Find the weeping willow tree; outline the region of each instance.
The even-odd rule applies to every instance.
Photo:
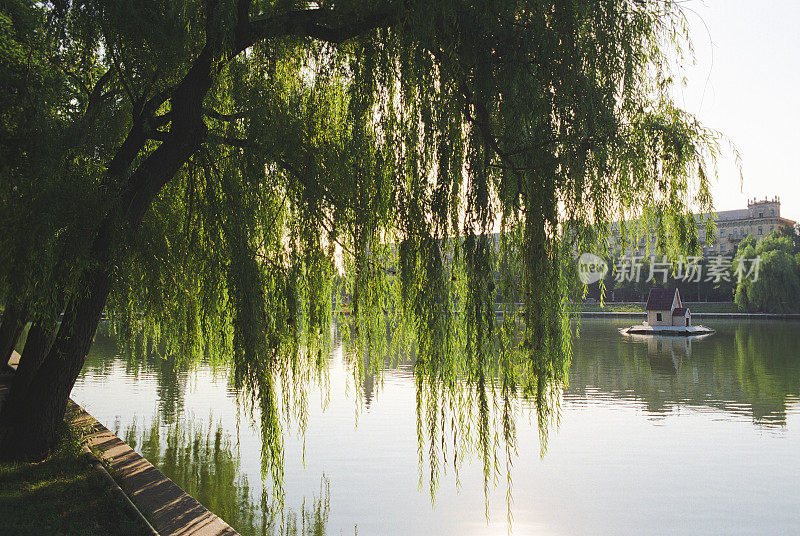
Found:
[[[542,1],[538,0],[337,2],[145,0],[133,2],[55,3],[53,22],[98,65],[85,84],[105,96],[97,111],[84,104],[75,116],[98,129],[119,124],[111,151],[86,145],[80,154],[96,173],[77,174],[101,213],[71,235],[85,238],[53,261],[55,277],[26,279],[29,288],[57,286],[57,305],[21,304],[31,310],[66,311],[59,330],[39,329],[46,355],[31,361],[29,381],[14,385],[0,417],[5,454],[33,459],[47,453],[104,308],[124,339],[159,345],[179,357],[204,356],[232,361],[236,385],[258,411],[264,439],[264,470],[282,480],[282,423],[304,416],[307,382],[323,378],[333,317],[339,314],[358,373],[381,370],[388,356],[409,355],[415,361],[420,459],[429,458],[432,492],[443,462],[473,451],[483,460],[487,489],[500,466],[498,451],[514,455],[515,407],[533,401],[541,431],[557,417],[559,388],[566,381],[571,349],[570,303],[581,291],[572,275],[572,253],[609,247],[611,222],[637,220],[654,225],[665,252],[697,247],[692,210],[709,211],[708,166],[716,152],[716,137],[671,103],[669,57],[685,41],[680,6],[668,1]]]

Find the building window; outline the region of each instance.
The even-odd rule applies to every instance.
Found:
[[[764,213],[763,212],[759,212],[759,218],[763,218],[764,217]]]
[[[726,232],[725,229],[720,229],[720,236],[722,237],[726,236]]]
[[[771,209],[771,216],[773,216],[774,218],[775,214],[775,209],[773,209],[775,208]]]
[[[656,313],[656,321],[662,321],[662,313],[658,312],[660,313]]]
[[[759,236],[763,235],[763,229],[762,227],[758,227],[758,234]]]
[[[727,245],[723,244],[721,246],[721,250],[722,252],[726,252],[727,250]]]

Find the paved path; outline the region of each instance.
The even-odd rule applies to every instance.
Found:
[[[70,399],[65,419],[80,433],[89,447],[104,463],[121,487],[161,536],[239,536],[237,532],[220,518],[209,511],[124,442]],[[8,390],[12,375],[0,375],[0,405]]]

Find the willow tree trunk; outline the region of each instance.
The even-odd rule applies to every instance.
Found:
[[[91,345],[110,287],[110,279],[104,270],[95,269],[88,274],[84,282],[87,293],[68,309],[58,335],[50,351],[26,386],[13,386],[9,398],[10,405],[4,407],[0,416],[0,425],[3,430],[0,447],[3,456],[11,459],[35,461],[43,459],[51,449],[64,416],[69,395],[82,367],[87,353]]]
[[[4,368],[7,364],[10,357],[21,334],[24,324],[24,318],[14,306],[7,306],[3,314],[0,324],[0,368]]]
[[[19,386],[19,389],[27,388],[36,372],[44,360],[50,349],[53,338],[54,331],[44,327],[41,322],[33,322],[28,332],[25,343],[16,373],[13,380],[14,385]]]
[[[35,376],[36,372],[42,364],[50,349],[52,340],[52,331],[43,327],[41,323],[35,321],[30,328],[18,367],[12,381],[12,388],[8,394],[0,410],[0,422],[5,422],[7,415],[15,415],[20,407],[24,408],[27,391]]]
[[[37,460],[45,457],[56,440],[70,393],[85,361],[110,290],[113,266],[121,259],[114,258],[137,231],[148,208],[159,192],[191,157],[206,138],[207,128],[202,117],[202,104],[212,82],[212,73],[216,50],[214,43],[208,43],[173,93],[170,101],[172,119],[168,137],[135,168],[120,196],[119,202],[105,220],[92,245],[89,266],[82,275],[80,285],[81,293],[69,304],[57,338],[25,390],[12,385],[13,406],[0,413],[0,455],[9,459]]]

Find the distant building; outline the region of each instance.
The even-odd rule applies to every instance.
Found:
[[[750,234],[759,239],[777,229],[784,228],[793,228],[796,222],[782,217],[780,211],[780,199],[776,197],[772,199],[756,200],[749,200],[747,209],[723,211],[716,214],[715,222],[717,226],[716,239],[713,243],[707,244],[704,248],[708,254],[717,255],[732,254],[736,249],[738,243]],[[698,225],[704,225],[707,215],[703,215],[698,220]],[[701,229],[701,241],[705,241],[704,229]]]
[[[678,289],[671,289],[655,288],[650,291],[646,305],[647,319],[648,326],[691,326],[691,314],[690,310],[682,305]]]
[[[778,197],[771,199],[757,200],[753,199],[748,201],[748,208],[718,212],[711,216],[707,214],[700,214],[695,216],[698,229],[698,237],[703,248],[703,254],[709,256],[721,255],[726,256],[733,255],[740,241],[752,234],[757,240],[777,229],[784,228],[794,228],[796,222],[782,217],[780,211],[780,201]],[[628,248],[627,254],[636,255],[645,255],[647,248],[647,236],[642,236],[636,244]],[[709,240],[706,236],[705,227],[708,217],[713,217],[717,227],[716,235]],[[614,224],[613,231],[615,243],[619,244],[621,238],[618,224]],[[655,239],[655,235],[650,235],[651,245]]]

